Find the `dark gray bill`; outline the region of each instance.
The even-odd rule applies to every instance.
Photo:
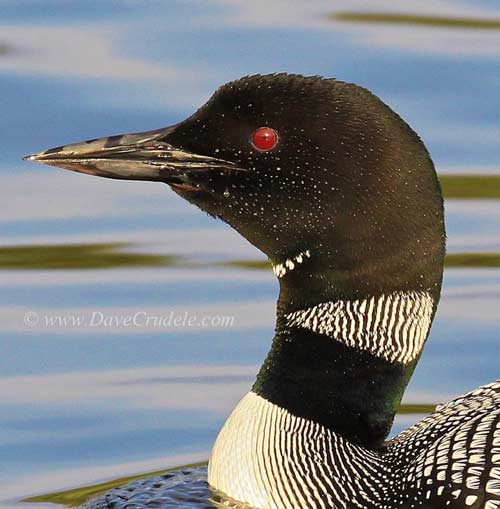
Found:
[[[189,174],[216,169],[229,172],[242,170],[231,162],[208,156],[191,153],[175,147],[164,141],[168,134],[174,130],[175,126],[167,128],[139,133],[119,135],[61,146],[22,158],[22,159],[59,167],[73,171],[109,178],[119,179],[160,181],[168,183],[185,182],[189,181]]]

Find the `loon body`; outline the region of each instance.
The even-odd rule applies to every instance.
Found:
[[[270,258],[280,285],[275,338],[253,387],[233,411],[216,440],[209,462],[208,481],[212,488],[257,509],[410,508],[463,508],[500,509],[500,382],[484,386],[445,405],[391,441],[385,442],[405,389],[425,345],[440,296],[445,245],[442,197],[434,166],[421,140],[398,115],[371,93],[358,86],[331,79],[279,74],[246,77],[221,87],[205,105],[187,119],[174,126],[149,132],[109,137],[47,150],[27,159],[104,177],[166,182],[179,195],[215,217],[224,220]]]

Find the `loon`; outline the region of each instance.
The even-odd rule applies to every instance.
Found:
[[[281,73],[247,76],[224,85],[193,115],[174,126],[147,132],[112,136],[54,148],[25,158],[83,173],[112,178],[158,181],[168,184],[177,194],[209,214],[226,222],[270,258],[280,286],[275,334],[270,351],[250,392],[240,401],[221,430],[209,458],[208,483],[214,490],[257,509],[416,508],[500,508],[500,380],[437,407],[436,411],[391,440],[386,440],[400,401],[425,345],[440,296],[445,248],[443,199],[433,163],[421,139],[393,110],[365,88],[338,80]]]

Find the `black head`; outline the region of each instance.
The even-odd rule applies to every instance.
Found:
[[[286,267],[286,259],[292,262],[299,253],[308,253],[307,262],[280,275],[287,292],[300,298],[305,279],[321,301],[332,291],[352,297],[373,292],[405,290],[425,290],[439,296],[444,250],[443,204],[439,186],[432,162],[422,142],[402,119],[374,95],[359,86],[331,79],[284,74],[246,77],[224,85],[192,116],[173,127],[150,132],[106,138],[54,149],[30,157],[34,160],[102,176],[164,181],[181,196],[210,214],[227,222],[269,257],[275,265]],[[268,127],[269,140],[256,139],[255,132]]]
[[[53,149],[27,158],[68,169],[107,177],[159,181],[169,184],[175,192],[208,213],[227,222],[271,259],[281,283],[276,333],[273,345],[254,386],[254,392],[300,415],[333,428],[358,443],[379,448],[389,429],[406,385],[421,352],[440,294],[445,242],[442,195],[432,161],[421,140],[400,117],[374,95],[359,86],[330,79],[283,74],[245,77],[221,87],[203,107],[178,125],[154,131],[103,138]],[[352,311],[339,315],[344,324],[332,335],[314,327],[328,324],[329,317],[319,310],[334,303]],[[384,303],[384,317],[392,317],[387,327],[378,306],[376,320],[369,319],[371,303]],[[357,329],[361,340],[352,345],[351,333]],[[307,322],[313,314],[318,322]],[[289,317],[299,316],[297,324]]]

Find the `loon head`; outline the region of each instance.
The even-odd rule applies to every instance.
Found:
[[[427,336],[428,326],[417,344],[404,346],[404,337],[411,338],[411,326],[397,322],[402,316],[409,321],[432,320],[441,287],[445,239],[442,196],[432,161],[420,138],[393,110],[364,88],[337,80],[286,74],[248,76],[224,85],[196,113],[174,126],[149,132],[114,136],[59,147],[26,157],[31,160],[89,174],[122,179],[151,180],[167,183],[176,193],[213,216],[224,220],[269,257],[280,280],[277,335],[286,335],[290,328],[306,329],[320,335],[333,335],[344,347],[367,351],[386,363],[374,368],[380,376],[386,373],[387,385],[372,381],[368,357],[345,361],[344,377],[346,386],[354,382],[359,390],[358,399],[367,398],[374,402],[370,411],[361,416],[370,403],[351,409],[361,423],[357,427],[353,420],[339,423],[334,409],[323,412],[325,401],[314,401],[307,412],[328,424],[335,424],[360,442],[377,443],[387,433],[393,414]],[[274,382],[264,381],[258,386],[270,399],[286,401]],[[268,375],[275,369],[290,377],[279,357],[286,349],[279,347],[266,368]],[[313,362],[322,362],[324,341],[319,340]],[[321,365],[317,382],[321,384],[333,368]],[[349,317],[350,323],[334,322],[341,313]],[[378,405],[377,397],[385,390],[389,396]],[[307,340],[305,359],[316,340]],[[292,353],[287,361],[289,366],[301,356]],[[354,380],[354,375],[367,379],[363,383]],[[336,405],[352,405],[337,398]],[[346,352],[335,351],[336,359]],[[335,308],[337,302],[348,303]],[[351,368],[357,361],[359,369]]]
[[[438,295],[441,278],[444,237],[442,198],[432,162],[421,140],[400,117],[374,95],[359,86],[331,79],[284,74],[249,76],[224,85],[193,115],[174,126],[149,132],[114,136],[54,148],[25,158],[35,161],[93,175],[122,179],[153,180],[168,183],[176,193],[210,214],[227,222],[271,259],[281,280],[303,285],[300,274],[320,287],[336,285],[348,292],[382,290],[426,290]]]

